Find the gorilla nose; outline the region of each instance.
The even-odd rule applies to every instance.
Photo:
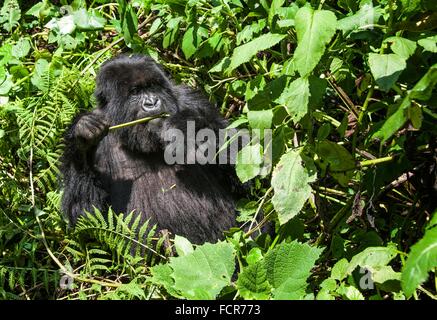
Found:
[[[146,97],[145,98],[143,101],[143,109],[147,111],[150,111],[155,110],[160,108],[161,102],[159,98],[157,96],[153,95],[150,95]]]

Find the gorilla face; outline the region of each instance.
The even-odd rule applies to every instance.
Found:
[[[163,113],[176,114],[179,109],[177,94],[174,90],[175,85],[168,80],[163,71],[150,57],[140,56],[130,56],[122,55],[103,65],[98,76],[96,90],[96,96],[100,107],[107,116],[111,126]],[[156,119],[146,123],[120,129],[115,133],[119,135],[121,142],[132,151],[144,153],[153,152],[162,149],[161,134],[164,119]]]

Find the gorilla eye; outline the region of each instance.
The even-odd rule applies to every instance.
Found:
[[[143,88],[140,86],[136,86],[132,87],[129,91],[129,93],[135,95],[140,94]]]

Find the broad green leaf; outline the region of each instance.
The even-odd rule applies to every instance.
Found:
[[[49,68],[50,66],[48,61],[44,59],[38,59],[35,64],[35,69],[33,74],[31,78],[31,83],[36,86],[36,87],[42,91],[46,91],[48,88],[48,84],[46,80],[43,76],[44,74],[49,72]]]
[[[9,74],[4,67],[0,65],[0,96],[5,96],[8,95],[9,91],[11,90],[13,86],[13,82],[12,80],[13,78],[11,74]],[[3,102],[5,99],[6,98],[2,97]]]
[[[238,152],[236,162],[236,173],[242,183],[246,182],[260,174],[261,174],[262,170],[263,159],[263,147],[258,143],[253,144],[249,144],[244,147]]]
[[[254,129],[254,128],[261,129],[267,129],[271,127],[272,123],[273,116],[273,112],[270,108],[269,110],[249,111],[247,114],[248,120],[251,128]]]
[[[209,71],[210,73],[217,72],[222,72],[228,68],[230,64],[230,60],[231,61],[229,57],[225,57],[213,66]]]
[[[284,224],[298,214],[311,194],[311,188],[309,183],[314,182],[316,178],[316,170],[313,163],[307,161],[305,168],[302,164],[303,160],[299,152],[292,150],[282,156],[279,162],[274,169],[271,183],[274,190],[274,195],[272,199],[273,206],[277,212],[280,224]]]
[[[296,69],[302,77],[307,76],[315,68],[323,54],[324,53],[326,44],[329,43],[335,33],[337,20],[335,15],[333,12],[324,10],[314,10],[307,6],[299,9],[295,17],[295,23],[298,41],[298,45],[295,51],[293,61]]]
[[[419,285],[426,281],[429,272],[437,267],[437,227],[435,227],[426,231],[424,237],[412,246],[408,258],[402,271],[401,283],[404,292],[407,297],[411,296]]]
[[[328,278],[323,281],[320,285],[320,290],[317,294],[316,299],[319,300],[335,300],[335,296],[331,294],[331,291],[335,291],[337,284],[335,280],[331,278]]]
[[[57,26],[61,35],[71,34],[75,29],[76,27],[74,22],[74,18],[72,15],[68,15],[61,18],[57,21]]]
[[[398,108],[384,123],[381,128],[372,135],[372,139],[381,139],[381,143],[384,143],[386,141],[403,126],[408,119],[408,115],[407,111],[411,104],[411,100],[407,96]]]
[[[128,294],[131,298],[135,297],[139,298],[146,299],[146,295],[145,292],[141,286],[141,285],[136,283],[136,280],[134,280],[127,284],[123,284],[116,289],[117,292],[124,292]]]
[[[30,43],[28,39],[26,38],[21,38],[12,48],[12,55],[16,58],[21,58],[26,56],[29,52],[31,47],[30,48]]]
[[[405,38],[399,37],[393,36],[395,37],[390,37],[385,40],[385,42],[387,42],[391,43],[390,47],[393,52],[401,57],[406,60],[407,59],[414,54],[415,51],[417,46],[415,42],[407,39]]]
[[[182,236],[176,235],[174,241],[174,246],[179,257],[180,256],[184,256],[193,252],[195,250],[194,249],[190,241]]]
[[[255,247],[250,250],[246,258],[246,262],[250,265],[255,264],[259,261],[263,259],[263,255],[261,249],[257,247]],[[256,202],[255,203],[256,205]]]
[[[177,298],[183,298],[174,288],[174,280],[172,276],[173,271],[169,264],[160,264],[149,268],[150,274],[151,272],[151,277],[148,277],[146,280],[156,285],[164,287],[168,293]]]
[[[317,143],[316,148],[316,153],[321,157],[320,164],[324,170],[328,168],[331,174],[341,185],[346,187],[351,178],[353,177],[354,171],[353,171],[356,166],[355,161],[353,157],[346,148],[336,143],[327,140]]]
[[[55,11],[54,6],[48,1],[44,1],[36,4],[29,9],[25,14],[27,15],[31,15],[37,18],[42,19],[48,16]]]
[[[253,39],[253,36],[261,32],[266,26],[266,19],[261,19],[257,21],[256,21],[251,24],[244,27],[242,31],[238,32],[237,36],[236,37],[236,41],[237,45],[241,45],[241,44],[251,40]]]
[[[342,258],[344,259],[339,260],[333,267],[331,271],[331,278],[334,279],[341,281],[341,280],[345,279],[348,274],[347,269],[349,265],[349,263],[346,258]]]
[[[416,114],[413,112],[409,112],[411,105],[411,99],[427,100],[431,97],[432,91],[437,83],[437,64],[434,64],[427,72],[416,84],[404,99],[398,108],[384,123],[381,128],[372,135],[373,140],[376,138],[381,139],[381,143],[385,142],[403,126],[410,117]]]
[[[277,246],[266,254],[265,260],[267,272],[267,278],[274,289],[273,294],[275,299],[300,299],[304,298],[307,285],[307,279],[310,275],[310,272],[323,249],[294,241],[290,243],[283,243]]]
[[[203,37],[205,36],[205,29],[197,26],[190,26],[186,31],[183,37],[182,42],[182,50],[186,58],[188,59],[196,52],[199,47]]]
[[[170,266],[173,270],[174,288],[179,291],[181,295],[189,299],[214,299],[224,287],[230,284],[231,277],[235,269],[235,263],[233,245],[223,242],[219,242],[215,244],[206,243],[198,247],[191,253],[181,257],[170,258]]]
[[[104,28],[106,21],[107,20],[94,12],[89,12],[85,9],[81,9],[79,10],[74,12],[73,16],[74,18],[74,24],[75,22],[77,28],[83,30],[100,30]]]
[[[123,17],[121,21],[123,23],[121,23],[124,39],[127,44],[131,44],[133,42],[134,36],[138,34],[138,18],[136,12],[133,8],[131,4],[129,3],[126,7],[123,13]]]
[[[379,86],[382,91],[388,91],[398,79],[401,72],[406,68],[406,64],[405,60],[400,56],[396,54],[381,54],[369,53],[369,63],[370,69],[374,78],[376,82]]]
[[[264,300],[269,298],[271,291],[271,287],[267,279],[267,271],[263,260],[261,260],[256,263],[248,266],[244,268],[242,272],[240,273],[236,284],[241,296],[245,299],[252,300]]]
[[[437,53],[437,35],[433,36],[418,40],[418,44],[424,48],[424,51],[428,51],[433,53]]]
[[[0,10],[0,25],[3,25],[3,27],[7,32],[11,32],[13,28],[19,25],[19,21],[21,17],[21,11],[17,0],[5,0],[1,9]]]
[[[339,20],[337,25],[338,29],[339,29],[346,33],[355,30],[363,30],[372,28],[374,24],[378,21],[381,15],[381,8],[378,6],[374,6],[371,4],[365,3],[367,4],[362,5],[358,11],[352,15],[346,17]]]
[[[271,25],[274,17],[277,13],[278,15],[279,8],[282,7],[285,1],[286,0],[272,0],[270,7],[268,11],[268,21],[269,25]]]
[[[229,66],[227,70],[228,73],[235,69],[242,64],[248,62],[255,55],[260,51],[265,50],[275,45],[281,41],[286,35],[278,34],[267,33],[247,43],[235,48],[231,57],[231,61]]]
[[[416,99],[424,101],[430,99],[432,94],[433,90],[437,83],[437,64],[433,64],[435,65],[431,66],[424,76],[421,78],[413,88],[409,95],[411,99]]]
[[[189,59],[196,51],[200,42],[197,38],[196,29],[193,25],[191,27],[187,29],[183,37],[182,42],[182,50],[186,58]]]
[[[155,19],[150,27],[149,32],[150,35],[154,34],[162,25],[162,20],[159,16],[157,19]]]
[[[285,106],[287,111],[292,117],[294,122],[297,122],[305,116],[308,112],[308,102],[309,104],[310,91],[308,78],[298,78],[291,83],[283,92],[279,98],[274,101],[278,103]]]
[[[350,274],[359,266],[366,268],[371,270],[372,267],[377,267],[386,266],[393,258],[397,256],[397,251],[395,246],[391,245],[385,247],[369,247],[354,256],[351,260],[347,269],[347,273]]]
[[[367,268],[371,271],[371,277],[374,282],[382,284],[383,283],[390,280],[400,280],[401,278],[401,273],[399,272],[395,272],[391,266],[378,266],[376,267],[371,267]]]
[[[5,44],[1,46],[0,47],[0,66],[10,63],[13,61],[14,61],[14,57],[12,54],[12,49],[14,47],[10,44]]]
[[[163,40],[163,47],[166,48],[173,44],[179,31],[179,24],[182,20],[182,17],[177,17],[169,20],[166,25],[166,29]]]
[[[338,293],[346,298],[346,299],[351,300],[364,300],[364,297],[360,291],[356,288],[352,286],[347,286],[344,284],[343,284],[337,289],[337,293]]]

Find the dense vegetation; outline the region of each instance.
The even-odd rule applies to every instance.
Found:
[[[39,1],[3,0],[0,9],[0,295],[4,299],[156,299],[179,298],[200,299],[437,299],[437,143],[437,95],[434,89],[437,82],[437,2],[433,0],[261,0],[165,1],[47,0]],[[67,125],[78,111],[92,108],[94,77],[101,63],[118,52],[142,52],[150,55],[162,63],[178,82],[184,82],[203,89],[230,120],[232,127],[273,130],[271,171],[259,173],[260,160],[250,165],[236,164],[239,179],[251,182],[250,194],[239,202],[239,221],[251,227],[248,233],[236,228],[226,233],[226,241],[196,247],[178,235],[173,241],[164,235],[159,238],[128,215],[96,212],[81,221],[74,230],[69,229],[59,209],[60,199],[58,161],[63,149],[62,137]],[[254,239],[254,219],[261,213],[277,227],[274,237],[266,234]],[[243,148],[240,152],[259,160],[264,151],[262,142]],[[135,235],[147,233],[145,242],[137,242]]]

